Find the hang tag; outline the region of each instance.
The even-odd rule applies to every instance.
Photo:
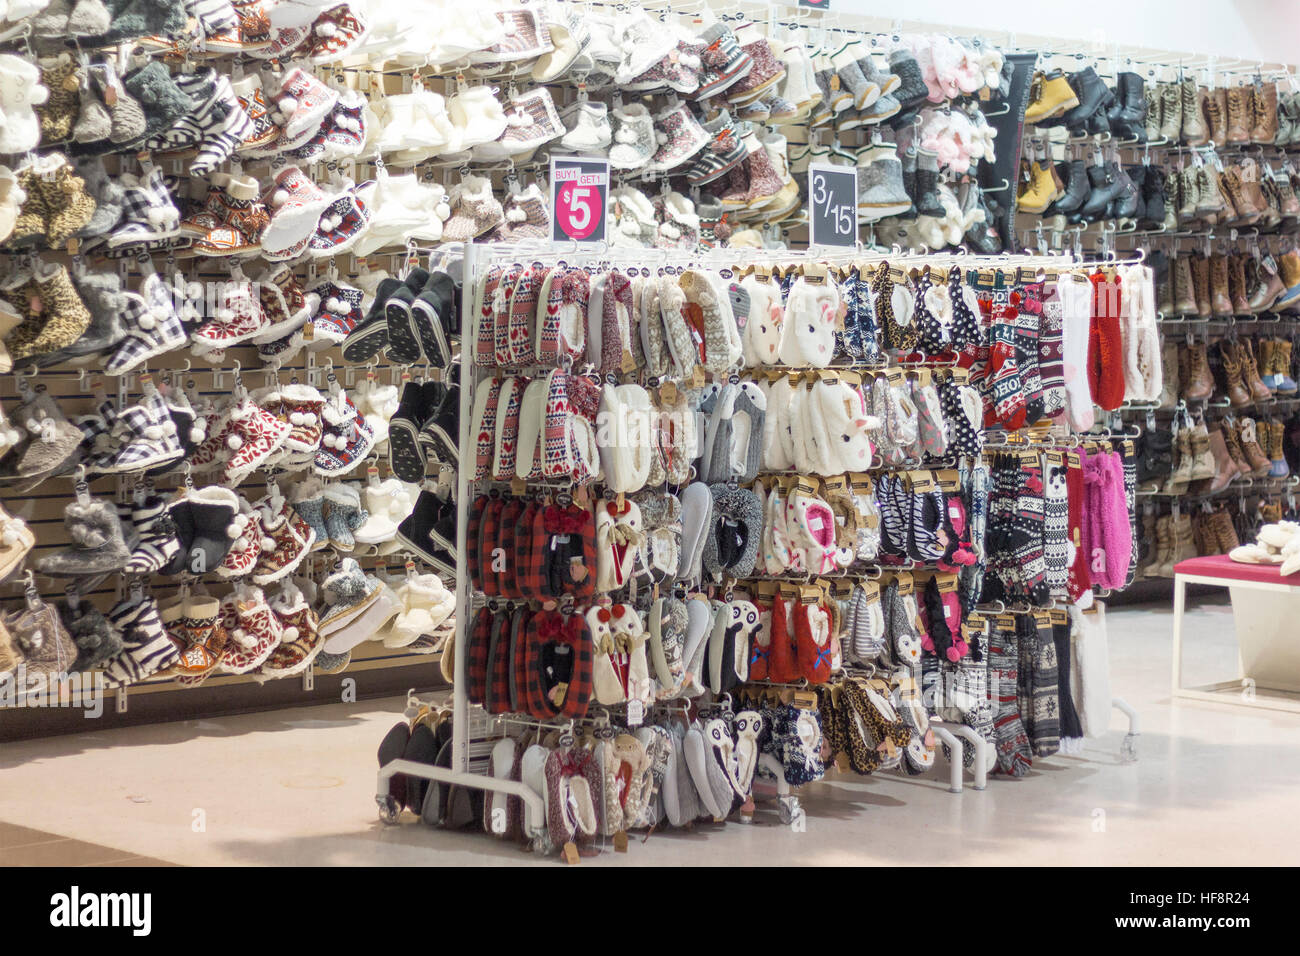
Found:
[[[659,396],[662,403],[668,405],[676,405],[679,397],[677,386],[672,382],[665,382],[660,387]]]
[[[638,699],[628,701],[626,709],[626,717],[628,726],[631,727],[639,726],[643,721],[644,717],[644,703]]]
[[[625,831],[619,830],[614,833],[613,838],[613,843],[615,852],[626,853],[628,850],[628,838]]]
[[[566,863],[574,866],[580,862],[580,857],[578,849],[576,845],[573,841],[569,841],[564,844],[563,851],[563,857]]]

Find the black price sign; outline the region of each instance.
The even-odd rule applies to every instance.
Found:
[[[607,236],[606,221],[610,173],[609,160],[572,157],[551,157],[551,182],[552,240],[556,242],[572,241],[591,243],[604,241]]]
[[[808,213],[810,233],[810,246],[855,247],[857,242],[857,172],[855,167],[844,167],[827,164],[809,164],[809,204]]]

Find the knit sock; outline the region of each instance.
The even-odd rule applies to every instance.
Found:
[[[991,427],[1001,424],[1008,429],[1014,430],[1023,427],[1026,421],[1026,410],[1024,388],[1017,360],[1015,312],[1008,307],[994,306],[991,346],[985,388],[993,403],[993,416],[991,421],[986,415],[986,426]]]
[[[1132,441],[1119,442],[1119,453],[1122,463],[1124,490],[1130,528],[1131,539],[1135,545],[1130,551],[1130,558],[1125,578],[1124,587],[1131,585],[1134,579],[1140,550],[1136,545],[1139,540],[1137,529],[1136,498],[1136,451]]]
[[[1056,653],[1058,694],[1059,730],[1062,752],[1076,752],[1081,746],[1083,733],[1078,714],[1072,696],[1070,667],[1071,661],[1070,628],[1068,617],[1052,624],[1052,638]]]
[[[1087,555],[1082,546],[1083,499],[1085,491],[1082,466],[1076,454],[1070,453],[1067,458],[1068,538],[1071,550],[1071,558],[1067,574],[1067,592],[1070,603],[1077,602],[1084,592],[1090,590],[1092,584]]]
[[[1039,330],[1039,365],[1043,396],[1043,416],[1056,417],[1066,410],[1066,397],[1063,361],[1063,309],[1059,298],[1054,293],[1044,301]]]
[[[1012,554],[1020,571],[1020,582],[1026,596],[1034,605],[1043,606],[1050,603],[1050,593],[1045,580],[1045,562],[1043,550],[1044,514],[1043,486],[1041,469],[1036,466],[1028,467],[1022,465],[1013,526]]]
[[[1025,424],[1037,423],[1043,416],[1044,410],[1043,390],[1039,362],[1039,342],[1042,305],[1042,284],[1033,284],[1024,290],[1015,324],[1016,348],[1016,358],[1021,377],[1025,407]]]
[[[1066,413],[1069,424],[1074,431],[1085,431],[1092,427],[1094,420],[1093,403],[1088,378],[1088,353],[1092,306],[1092,291],[1090,283],[1063,278],[1056,286],[1062,309],[1062,338],[1063,378],[1066,395]]]
[[[1105,410],[1113,410],[1123,402],[1125,390],[1123,371],[1124,365],[1124,353],[1120,321],[1122,305],[1119,278],[1109,279],[1100,271],[1091,276],[1092,290],[1088,355],[1089,382],[1093,402]]]
[[[1036,756],[1045,757],[1055,754],[1060,750],[1059,695],[1059,673],[1057,656],[1049,616],[1043,613],[1023,616],[1028,623],[1026,643],[1030,649],[1031,669],[1030,689],[1031,699],[1032,727],[1029,731],[1033,751]]]
[[[1069,552],[1068,536],[1069,530],[1069,504],[1067,498],[1067,472],[1063,457],[1058,454],[1049,458],[1044,467],[1044,529],[1043,534],[1046,584],[1051,594],[1056,597],[1065,598],[1067,589]]]
[[[1021,719],[1017,701],[1018,660],[1014,631],[992,627],[990,635],[988,683],[994,706],[994,725],[995,743],[999,768],[1003,772],[1016,777],[1023,776],[1031,768],[1032,754],[1028,736]]]

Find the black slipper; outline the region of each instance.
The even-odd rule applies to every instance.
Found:
[[[414,762],[433,765],[438,755],[439,749],[434,733],[427,724],[418,724],[410,735],[410,739],[405,749],[404,758]],[[431,782],[427,779],[412,776],[407,778],[405,807],[418,814],[422,808],[425,792]]]
[[[378,761],[381,768],[394,760],[403,758],[411,735],[408,724],[403,722],[395,725],[386,733],[378,749]],[[389,794],[397,803],[399,808],[405,804],[407,793],[407,777],[403,774],[393,774],[389,781]]]

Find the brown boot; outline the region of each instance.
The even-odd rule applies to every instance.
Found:
[[[1283,175],[1278,175],[1274,178],[1280,201],[1280,210],[1283,217],[1291,218],[1300,217],[1300,198],[1296,194],[1289,178]]]
[[[1289,477],[1290,469],[1286,454],[1286,423],[1279,421],[1272,421],[1268,423],[1271,441],[1270,457],[1272,462],[1270,477]]]
[[[1262,222],[1269,211],[1269,204],[1261,186],[1259,164],[1251,157],[1243,157],[1239,167],[1239,171],[1242,193],[1249,210],[1246,215],[1248,222]]]
[[[1297,393],[1296,381],[1291,374],[1292,354],[1292,341],[1288,339],[1279,339],[1274,344],[1274,375],[1280,377],[1274,380],[1279,383],[1277,390],[1278,395],[1292,396]]]
[[[1280,502],[1261,502],[1258,508],[1258,511],[1261,522],[1265,524],[1278,522],[1282,520],[1282,507]]]
[[[1269,310],[1286,289],[1277,273],[1277,265],[1271,256],[1266,256],[1256,262],[1256,278],[1254,287],[1251,292],[1248,304],[1251,314]]]
[[[1212,532],[1208,527],[1208,515],[1199,512],[1191,516],[1191,528],[1192,546],[1197,556],[1205,556],[1214,553],[1215,540]],[[1209,532],[1208,540],[1207,544],[1207,532]]]
[[[1300,253],[1293,249],[1277,258],[1279,280],[1284,290],[1273,304],[1274,309],[1281,312],[1291,313],[1300,310]]]
[[[1246,314],[1249,310],[1245,267],[1247,258],[1244,253],[1233,254],[1229,259],[1229,291],[1233,310],[1233,314]]]
[[[1214,536],[1217,547],[1214,553],[1219,554],[1226,554],[1238,546],[1240,542],[1230,515],[1224,509],[1218,509],[1208,516],[1211,530]]]
[[[1171,549],[1172,539],[1172,516],[1161,516],[1155,520],[1155,556],[1147,567],[1143,577],[1157,577],[1162,576],[1162,568],[1168,561]]]
[[[1171,270],[1173,288],[1175,313],[1189,315],[1197,312],[1197,304],[1194,290],[1191,257],[1187,255],[1179,255],[1174,258]]]
[[[1197,481],[1214,478],[1215,472],[1215,463],[1211,450],[1208,429],[1204,422],[1196,424],[1191,430],[1190,445],[1192,463],[1189,475],[1191,481]]]
[[[1190,263],[1192,271],[1192,295],[1196,302],[1196,314],[1207,320],[1213,313],[1210,307],[1210,261],[1198,252],[1193,252],[1190,258]]]
[[[1227,88],[1219,87],[1208,92],[1205,103],[1205,112],[1210,139],[1217,145],[1226,144],[1227,140]]]
[[[1148,568],[1156,561],[1158,555],[1156,529],[1157,520],[1155,514],[1151,512],[1143,512],[1139,518],[1138,544],[1146,549],[1139,552],[1139,559],[1134,574],[1134,581],[1144,577]]]
[[[1227,125],[1225,143],[1241,144],[1250,142],[1250,130],[1253,119],[1252,90],[1245,86],[1238,86],[1227,89]]]
[[[1255,350],[1258,372],[1263,383],[1273,391],[1272,382],[1272,365],[1274,361],[1274,340],[1267,338],[1259,338],[1256,343]]]
[[[1191,479],[1191,472],[1193,461],[1191,446],[1191,428],[1184,428],[1177,431],[1175,435],[1174,446],[1177,453],[1177,463],[1165,482],[1164,489],[1164,494],[1180,494],[1186,491]]]
[[[1217,316],[1225,316],[1233,314],[1232,304],[1229,289],[1229,273],[1227,256],[1222,254],[1213,254],[1209,260],[1209,271],[1210,303],[1213,314]]]
[[[1236,464],[1228,453],[1223,427],[1218,424],[1209,431],[1210,450],[1215,462],[1215,472],[1209,490],[1213,492],[1218,492],[1228,485],[1239,473]]]
[[[1259,478],[1266,476],[1271,465],[1271,460],[1259,443],[1260,431],[1253,419],[1244,417],[1238,422],[1237,431],[1238,440],[1242,451],[1250,468],[1250,477]]]
[[[1250,134],[1251,141],[1258,144],[1273,144],[1278,132],[1278,99],[1276,83],[1271,82],[1255,82],[1252,99],[1252,116],[1253,122]]]
[[[1241,366],[1243,384],[1249,389],[1252,399],[1256,402],[1267,402],[1273,398],[1273,394],[1261,378],[1255,354],[1252,339],[1246,338],[1238,341],[1238,353]]]
[[[1231,405],[1235,408],[1245,407],[1251,404],[1251,396],[1242,379],[1242,370],[1238,350],[1225,340],[1218,345],[1226,380],[1226,394]]]
[[[1159,398],[1159,407],[1163,409],[1173,409],[1177,404],[1185,361],[1181,359],[1183,352],[1175,342],[1166,339],[1162,345],[1161,353],[1162,375],[1162,387]]]
[[[1160,568],[1161,577],[1173,577],[1177,563],[1195,556],[1195,550],[1192,530],[1191,515],[1181,514],[1171,519],[1171,543],[1169,555]]]
[[[1209,399],[1214,393],[1214,379],[1208,364],[1207,346],[1203,343],[1188,346],[1188,374],[1182,379],[1184,383],[1183,396],[1187,401],[1200,401]]]
[[[1251,474],[1252,468],[1245,456],[1244,452],[1241,447],[1238,433],[1231,423],[1226,423],[1222,430],[1225,446],[1236,470],[1236,476],[1247,476]]]
[[[1182,112],[1182,138],[1187,146],[1200,146],[1208,142],[1208,129],[1204,121],[1202,107],[1204,96],[1204,88],[1199,88],[1192,78],[1184,78],[1179,84]]]

